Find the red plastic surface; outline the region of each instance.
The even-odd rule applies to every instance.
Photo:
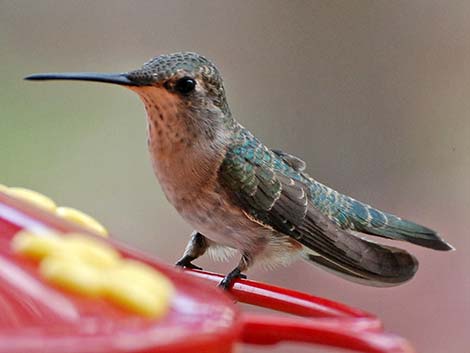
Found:
[[[273,344],[284,341],[313,343],[345,348],[356,351],[375,353],[409,353],[414,352],[407,342],[399,337],[384,333],[380,321],[372,315],[329,300],[286,289],[246,280],[237,280],[230,293],[239,301],[297,315],[301,317],[239,313],[231,298],[213,285],[223,276],[200,271],[189,271],[185,273],[160,263],[141,253],[110,240],[111,244],[125,256],[143,261],[167,275],[174,283],[176,291],[169,314],[161,320],[150,321],[123,312],[104,301],[83,298],[63,292],[44,283],[38,276],[36,265],[11,253],[10,240],[19,229],[28,229],[38,231],[54,230],[59,232],[88,231],[25,203],[0,193],[0,353],[31,352],[71,353],[92,352],[203,352],[208,353],[231,352],[236,342],[265,345]]]
[[[231,290],[231,294],[238,300],[242,302],[291,314],[302,316],[302,318],[295,318],[287,316],[275,316],[246,313],[242,314],[243,327],[241,340],[246,343],[262,345],[275,344],[281,342],[298,342],[319,344],[362,352],[375,353],[414,353],[413,349],[407,341],[400,337],[392,334],[384,333],[380,320],[368,313],[325,299],[279,287],[252,281],[240,279]],[[200,271],[191,271],[192,274],[217,282],[221,280],[223,276]]]
[[[175,285],[176,293],[172,301],[170,312],[161,320],[153,321],[129,314],[102,300],[90,299],[66,293],[47,284],[39,278],[36,264],[11,253],[10,240],[17,231],[24,228],[40,232],[52,229],[58,231],[85,231],[79,227],[0,193],[0,353],[23,353],[28,352],[69,353],[156,352],[199,352],[222,353],[231,352],[234,343],[240,335],[242,322],[232,300],[213,286],[191,277],[170,267],[154,261],[142,254],[111,241],[124,257],[136,258],[148,263],[169,277]]]

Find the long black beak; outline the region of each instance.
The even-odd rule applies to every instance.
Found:
[[[137,82],[130,79],[127,73],[42,73],[40,74],[35,74],[25,77],[25,80],[41,81],[46,80],[71,80],[88,81],[109,83],[128,86],[142,86],[146,84],[142,82]]]

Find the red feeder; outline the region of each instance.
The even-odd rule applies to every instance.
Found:
[[[124,257],[137,259],[150,265],[166,275],[173,283],[176,289],[169,313],[164,318],[153,321],[131,315],[102,300],[86,298],[64,292],[49,285],[39,278],[36,265],[12,253],[10,243],[13,236],[20,230],[49,230],[59,232],[91,232],[0,192],[0,353],[34,353],[38,352],[59,353],[137,353],[152,352],[167,353],[184,352],[231,353],[237,343],[268,345],[289,341],[340,347],[354,351],[376,353],[410,353],[415,352],[404,339],[383,332],[381,322],[372,315],[335,302],[286,289],[247,280],[238,280],[230,292],[238,301],[297,315],[301,317],[264,315],[241,312],[230,297],[213,284],[220,281],[223,276],[200,271],[180,271],[159,262],[144,254],[126,247],[113,240],[108,240]]]

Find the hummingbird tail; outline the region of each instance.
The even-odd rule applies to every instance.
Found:
[[[365,285],[377,287],[387,287],[396,286],[404,283],[412,278],[418,269],[418,262],[416,258],[404,250],[389,246],[378,244],[364,239],[356,238],[365,246],[366,250],[362,253],[360,258],[353,254],[344,259],[341,257],[327,257],[319,254],[309,248],[304,246],[304,250],[303,255],[304,259],[311,263],[350,281]]]

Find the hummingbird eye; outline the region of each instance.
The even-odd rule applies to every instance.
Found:
[[[184,77],[176,81],[174,88],[177,91],[182,94],[188,94],[192,91],[193,91],[196,85],[196,81],[193,78],[189,77]]]

